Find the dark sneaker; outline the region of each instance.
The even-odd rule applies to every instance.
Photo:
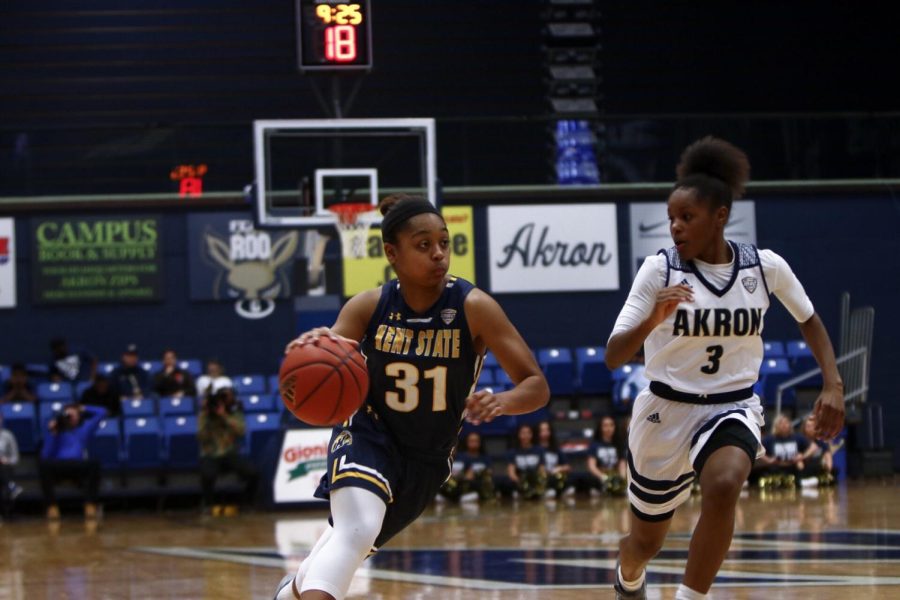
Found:
[[[280,582],[276,590],[273,600],[277,600],[280,593],[288,586],[292,586],[293,597],[299,600],[300,596],[299,591],[294,583],[295,579],[295,574],[289,574],[284,577]]]
[[[634,591],[626,591],[621,585],[619,577],[619,566],[617,562],[615,571],[616,577],[614,587],[616,594],[616,600],[647,600],[646,585],[646,575],[644,581],[639,589]]]

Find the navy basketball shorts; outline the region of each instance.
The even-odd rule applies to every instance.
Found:
[[[764,423],[763,411],[757,395],[744,400],[719,404],[696,404],[674,401],[659,397],[646,388],[635,399],[628,435],[628,496],[636,516],[647,521],[661,521],[672,517],[673,510],[689,498],[699,459],[706,459],[703,452],[705,445],[718,443],[714,435],[725,424],[741,424],[748,430],[743,437],[749,439],[750,443],[743,443],[738,439],[736,444],[759,457],[765,452],[760,442],[761,428]]]
[[[449,476],[450,468],[449,459],[442,462],[418,460],[400,452],[387,430],[376,414],[365,406],[342,425],[334,428],[329,445],[328,467],[314,495],[319,498],[328,499],[330,492],[348,486],[366,489],[380,497],[388,505],[382,528],[374,544],[377,549],[415,520],[434,498],[440,487]]]

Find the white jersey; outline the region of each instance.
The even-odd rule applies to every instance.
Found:
[[[646,379],[663,383],[678,391],[695,394],[721,393],[749,388],[756,382],[763,357],[762,333],[764,316],[769,304],[769,293],[775,293],[796,320],[805,322],[814,312],[812,305],[787,263],[773,251],[757,251],[753,245],[729,242],[733,252],[732,263],[716,266],[698,261],[682,262],[674,246],[644,260],[625,305],[616,322],[612,335],[634,328],[649,315],[655,303],[658,289],[684,283],[692,288],[693,302],[682,302],[670,317],[654,329],[645,341]]]

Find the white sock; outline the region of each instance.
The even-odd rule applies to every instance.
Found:
[[[346,487],[333,491],[330,498],[332,518],[334,523],[331,534],[308,562],[303,579],[298,585],[299,591],[317,590],[324,591],[338,600],[342,600],[348,591],[354,574],[370,552],[381,529],[387,507],[383,500],[372,492],[360,488]]]
[[[635,581],[627,581],[622,574],[620,565],[618,568],[618,577],[620,585],[627,591],[636,591],[641,588],[645,579],[646,571],[642,570],[640,575]]]
[[[676,591],[675,600],[708,600],[711,596],[708,594],[704,594],[696,591],[681,583]]]

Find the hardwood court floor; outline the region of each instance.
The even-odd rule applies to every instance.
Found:
[[[324,526],[324,511],[308,510],[212,519],[191,513],[151,514],[109,513],[96,529],[88,528],[78,515],[65,516],[57,529],[37,517],[22,517],[0,524],[0,599],[189,599],[268,599],[283,573],[293,570]],[[510,600],[614,598],[610,586],[617,540],[627,526],[626,501],[580,497],[563,501],[477,505],[434,505],[420,520],[388,544],[355,578],[349,598],[455,600],[469,599]],[[763,495],[754,490],[741,502],[734,544],[713,590],[716,599],[798,598],[900,598],[900,479],[892,478],[821,491],[814,496],[795,491]],[[690,530],[698,515],[696,499],[677,512],[664,552],[651,564],[649,598],[672,599],[683,568]]]

